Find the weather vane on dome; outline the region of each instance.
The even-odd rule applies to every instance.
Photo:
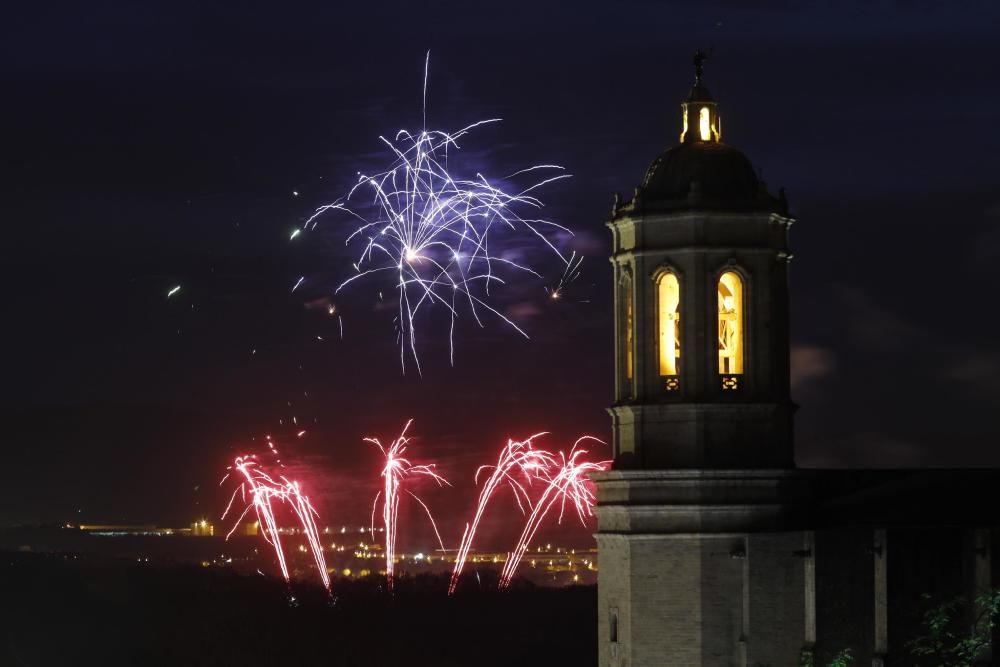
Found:
[[[708,57],[706,53],[699,49],[695,53],[693,57],[693,64],[695,68],[695,73],[696,77],[695,82],[695,86],[700,85],[703,74],[703,63]]]

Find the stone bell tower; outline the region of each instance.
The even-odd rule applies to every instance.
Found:
[[[802,485],[794,468],[789,370],[788,232],[793,222],[783,198],[770,195],[746,155],[722,142],[721,111],[703,82],[703,53],[694,55],[695,81],[681,108],[679,143],[656,157],[630,202],[616,197],[612,215],[615,327],[615,399],[612,408],[615,462],[613,471],[596,475],[598,498],[600,664],[604,667],[671,665],[795,665],[811,642],[802,582],[808,574],[806,534],[794,530]]]
[[[721,142],[721,116],[702,79],[702,55],[698,55],[694,85],[682,106],[680,142],[655,159],[631,202],[616,201],[609,227],[613,235],[617,379],[612,413],[619,468],[787,467],[792,465],[792,404],[789,396],[788,231],[793,221],[784,202],[769,195],[749,160],[741,152]]]

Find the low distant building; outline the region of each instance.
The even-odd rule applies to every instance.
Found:
[[[214,524],[202,519],[191,524],[191,535],[203,537],[206,536],[214,536]]]
[[[82,531],[90,534],[108,536],[137,535],[165,535],[184,534],[189,529],[181,529],[165,528],[150,524],[80,524],[77,528]]]

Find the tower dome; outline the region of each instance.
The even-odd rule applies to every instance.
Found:
[[[631,207],[646,211],[688,209],[738,210],[762,210],[785,212],[784,202],[769,195],[751,162],[740,150],[721,142],[721,120],[718,107],[702,79],[705,55],[699,51],[694,58],[695,80],[687,99],[682,104],[682,128],[679,144],[665,151],[655,159],[648,169]]]
[[[640,191],[644,199],[650,202],[657,201],[683,200],[692,197],[699,197],[706,202],[749,205],[758,204],[759,196],[764,190],[749,159],[739,150],[717,141],[692,141],[683,143],[667,150],[658,157],[648,169]]]

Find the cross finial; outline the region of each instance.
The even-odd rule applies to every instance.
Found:
[[[695,71],[695,85],[700,85],[703,73],[703,63],[708,57],[702,50],[697,50],[694,55],[693,60]]]

